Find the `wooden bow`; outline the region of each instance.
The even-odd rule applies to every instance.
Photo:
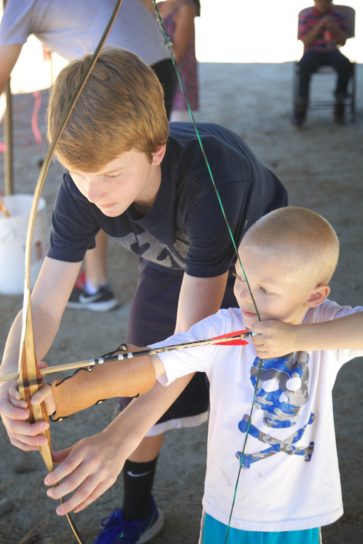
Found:
[[[31,303],[31,263],[32,243],[40,197],[43,189],[50,162],[59,139],[87,82],[93,68],[97,61],[101,49],[119,10],[122,4],[122,0],[117,0],[113,12],[96,49],[91,59],[87,70],[64,116],[63,122],[48,149],[36,184],[28,225],[25,253],[25,276],[22,321],[22,327],[18,366],[19,378],[19,391],[23,400],[28,403],[31,422],[42,421],[49,419],[44,405],[32,406],[30,402],[33,395],[41,386],[42,377],[38,368],[35,347]],[[52,471],[54,466],[51,451],[51,443],[50,430],[44,433],[49,442],[39,448],[40,452],[48,471]],[[78,544],[83,544],[75,526],[69,515],[66,516]]]

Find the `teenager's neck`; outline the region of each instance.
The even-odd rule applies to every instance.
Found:
[[[134,207],[136,208],[137,212],[144,216],[145,216],[152,207],[156,199],[161,183],[161,165],[151,165],[147,182],[144,189],[137,198],[134,202]]]

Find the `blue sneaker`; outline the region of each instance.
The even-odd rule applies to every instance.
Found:
[[[94,542],[94,544],[143,544],[148,542],[161,531],[164,524],[164,516],[162,512],[157,509],[154,499],[152,498],[151,510],[149,516],[144,520],[136,520],[132,521],[124,520],[123,515],[123,511],[119,509],[114,510],[110,517],[101,520],[102,530]]]

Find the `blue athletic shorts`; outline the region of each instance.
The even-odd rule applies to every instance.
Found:
[[[202,532],[200,544],[322,544],[320,528],[297,531],[275,532],[262,532],[246,531],[230,528],[227,541],[227,526],[223,524],[207,514],[205,514],[202,523]]]

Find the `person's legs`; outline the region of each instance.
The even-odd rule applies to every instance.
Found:
[[[310,84],[311,77],[314,72],[321,66],[326,63],[325,60],[325,54],[320,52],[312,51],[307,51],[300,60],[299,65],[299,78],[298,93],[299,99],[307,103],[309,98]]]
[[[345,97],[346,99],[349,80],[352,74],[352,65],[348,59],[338,50],[327,53],[327,64],[333,67],[337,74],[337,79],[336,88],[334,93],[335,97],[334,116],[337,123],[344,124],[345,116]]]
[[[96,237],[96,245],[94,249],[86,251],[85,261],[85,284],[74,287],[67,305],[69,308],[78,309],[86,309],[94,311],[108,311],[116,308],[119,304],[107,282],[107,254],[108,242],[106,233],[100,230]]]
[[[95,289],[107,283],[107,257],[108,241],[106,233],[102,230],[100,230],[96,237],[96,246],[93,250],[88,250],[85,257],[86,275],[87,280]]]
[[[304,54],[299,63],[298,90],[297,96],[295,101],[294,122],[297,126],[301,126],[305,120],[309,97],[311,76],[324,62],[324,54],[314,51],[306,51]]]
[[[335,95],[339,99],[344,100],[347,94],[347,91],[349,80],[352,74],[352,65],[347,57],[346,57],[338,50],[328,53],[327,63],[333,67],[338,74]]]

